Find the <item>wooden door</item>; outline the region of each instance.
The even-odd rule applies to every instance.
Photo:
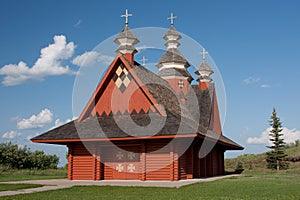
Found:
[[[140,160],[140,153],[138,153],[138,147],[128,147],[126,148],[106,148],[105,151],[105,163],[104,175],[105,179],[132,180],[138,180],[139,178]]]

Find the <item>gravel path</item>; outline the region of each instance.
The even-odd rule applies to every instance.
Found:
[[[7,182],[0,182],[0,187],[2,183],[3,184],[38,184],[45,185],[42,187],[32,188],[28,189],[24,189],[13,191],[4,191],[0,192],[0,196],[7,196],[12,195],[23,194],[53,190],[61,189],[65,188],[69,188],[73,186],[128,186],[151,187],[174,187],[178,188],[187,185],[195,183],[204,182],[208,182],[231,177],[240,175],[227,175],[225,176],[219,176],[215,177],[198,179],[194,179],[175,181],[150,181],[128,180],[113,180],[91,181],[79,181],[75,180],[71,181],[66,179],[60,179],[38,180],[15,181]]]

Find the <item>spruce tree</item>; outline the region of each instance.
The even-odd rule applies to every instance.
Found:
[[[266,158],[267,164],[267,168],[272,169],[276,169],[277,171],[283,169],[287,169],[288,167],[288,163],[284,161],[284,158],[288,155],[286,154],[285,153],[285,143],[283,137],[282,139],[283,134],[281,133],[283,129],[282,130],[282,125],[280,121],[279,117],[277,117],[276,109],[274,108],[273,107],[272,117],[271,115],[270,125],[272,128],[269,134],[272,145],[267,147],[271,149],[271,151],[267,153]]]

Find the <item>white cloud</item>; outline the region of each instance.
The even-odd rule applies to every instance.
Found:
[[[61,35],[57,36],[54,36],[54,44],[49,44],[46,48],[41,49],[40,56],[35,63],[30,69],[25,62],[21,61],[17,64],[10,64],[3,66],[0,70],[0,74],[5,76],[2,82],[3,85],[10,86],[21,84],[27,81],[32,80],[43,80],[47,76],[53,76],[67,74],[74,74],[74,72],[70,70],[68,66],[63,66],[62,62],[72,57],[74,53],[75,45],[72,41],[67,44],[65,35]]]
[[[48,108],[44,109],[39,113],[37,115],[33,115],[30,117],[29,118],[20,120],[17,124],[17,128],[20,129],[26,129],[41,128],[48,124],[52,122],[53,114]]]
[[[148,49],[155,48],[153,46],[141,45],[142,46],[138,46],[136,47],[137,51],[142,51]]]
[[[260,137],[250,137],[247,139],[247,143],[250,144],[259,144],[270,145],[271,143],[269,140],[269,134],[272,128],[270,127],[261,133]],[[282,132],[284,141],[288,144],[293,142],[296,140],[300,140],[300,131],[296,129],[291,129],[291,130],[285,127],[282,127],[283,131]]]
[[[82,23],[82,20],[80,19],[76,22],[76,24],[72,25],[76,28],[79,28]]]
[[[71,121],[77,119],[74,117],[71,119],[68,118],[65,122],[64,122],[59,119],[56,119],[53,128],[52,126],[49,130],[53,129],[67,123]]]
[[[247,78],[242,81],[247,85],[259,82],[261,79],[257,77],[253,77],[251,76]]]
[[[247,143],[250,144],[269,144],[269,130],[272,128],[269,128],[267,129],[263,132],[262,132],[260,137],[250,137],[247,139]]]
[[[264,88],[270,88],[270,85],[266,84],[263,84],[259,87]]]
[[[14,131],[10,131],[5,133],[2,135],[2,138],[8,139],[12,139],[16,137],[22,135],[19,133]]]
[[[56,119],[55,122],[53,129],[54,128],[58,127],[62,125],[64,124],[62,123],[64,122],[60,121],[60,119]]]
[[[101,63],[103,63],[107,65],[111,63],[113,61],[114,57],[106,55],[103,55],[95,51],[88,51],[90,52],[86,52],[74,58],[72,62],[75,65],[82,67],[87,67],[92,66],[100,62]]]

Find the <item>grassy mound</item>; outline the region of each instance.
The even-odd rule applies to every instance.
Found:
[[[269,171],[266,167],[267,164],[265,159],[266,155],[265,153],[260,153],[262,154],[246,154],[239,156],[235,158],[225,159],[225,170],[229,172],[234,171],[236,168],[238,164],[242,164],[245,171]],[[295,158],[300,157],[300,147],[288,147],[290,148],[286,148],[286,153],[288,156],[288,158]],[[291,171],[300,172],[300,162],[289,162],[290,164],[290,169],[287,171]]]

